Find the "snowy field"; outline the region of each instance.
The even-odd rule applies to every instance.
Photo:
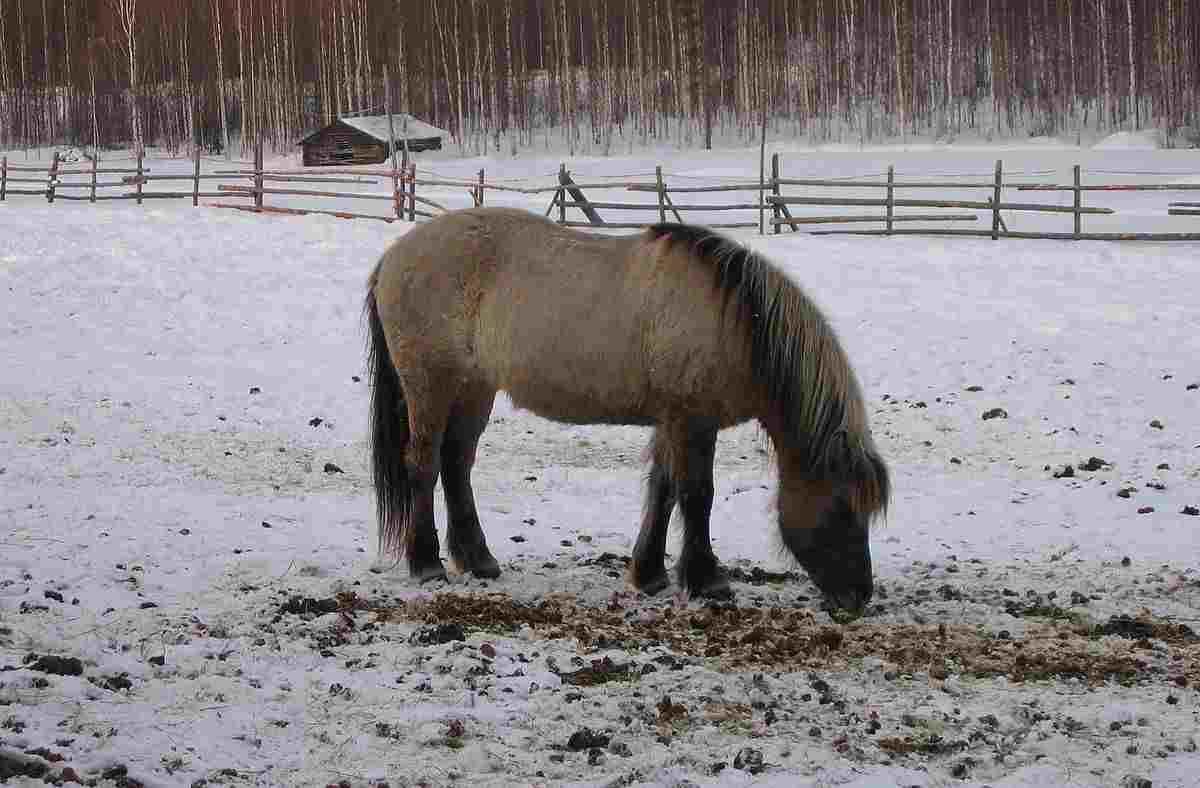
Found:
[[[403,570],[377,563],[365,440],[367,404],[360,311],[366,274],[405,224],[256,215],[171,201],[91,205],[13,196],[0,209],[0,783],[79,782],[101,786],[970,786],[1195,786],[1200,780],[1200,417],[1200,245],[737,234],[777,262],[828,311],[863,382],[879,444],[895,476],[891,515],[872,537],[878,592],[864,619],[835,626],[809,580],[781,561],[773,533],[773,468],[752,426],[723,433],[717,454],[714,547],[735,574],[736,608],[631,593],[620,580],[640,515],[645,429],[558,426],[499,402],[481,448],[474,484],[489,542],[505,571],[492,583],[458,577],[439,587],[417,587]],[[1076,162],[1106,181],[1200,181],[1196,151],[1155,151],[1117,140],[1090,151],[1049,145],[1020,148],[782,149],[787,176],[874,174],[989,176],[995,158],[1030,180],[1067,182]],[[567,162],[578,178],[651,173],[656,163],[676,177],[744,177],[757,171],[757,149],[704,153],[661,152]],[[1197,219],[1167,218],[1165,193],[1120,193],[1086,198],[1119,214],[1084,222],[1096,231],[1198,231]],[[459,159],[444,152],[425,167],[446,176],[552,180],[559,158]],[[1070,229],[1070,217],[1008,217],[1012,228]],[[544,212],[550,196],[487,199]],[[465,189],[426,192],[452,208],[468,204]],[[151,167],[189,171],[190,163],[153,160]],[[1070,201],[1069,193],[1037,193],[1036,201]]]

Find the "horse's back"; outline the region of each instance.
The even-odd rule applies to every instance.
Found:
[[[508,392],[517,405],[556,420],[575,422],[654,423],[668,410],[699,405],[720,410],[742,396],[730,398],[727,389],[746,385],[730,360],[709,273],[682,254],[670,254],[641,234],[614,237],[579,233],[522,210],[487,208],[455,212],[414,228],[383,256],[372,283],[397,365],[436,365],[453,369],[458,377]],[[739,421],[742,415],[731,410],[717,417],[720,422]]]

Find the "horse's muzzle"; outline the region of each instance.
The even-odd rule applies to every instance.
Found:
[[[873,584],[863,586],[852,586],[826,592],[825,596],[830,605],[848,613],[860,616],[873,596]]]

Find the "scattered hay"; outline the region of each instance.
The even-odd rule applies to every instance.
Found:
[[[1070,677],[1091,682],[1117,681],[1124,683],[1168,678],[1161,664],[1172,664],[1172,671],[1194,680],[1200,673],[1200,649],[1185,637],[1177,625],[1149,622],[1146,636],[1166,641],[1169,653],[1162,659],[1149,654],[1141,645],[1146,641],[1100,640],[1103,629],[1078,631],[1051,624],[1032,624],[1023,638],[998,638],[973,626],[878,624],[861,621],[842,628],[819,623],[809,610],[728,606],[700,609],[611,610],[582,605],[568,595],[556,595],[532,604],[519,603],[506,596],[446,593],[381,612],[385,617],[419,621],[425,624],[457,624],[469,629],[509,632],[528,626],[545,638],[573,638],[586,648],[622,647],[633,651],[663,646],[678,654],[717,659],[731,667],[749,669],[782,666],[795,670],[804,667],[829,669],[868,657],[883,658],[901,673],[927,673],[935,679],[954,673],[983,678],[1001,676],[1020,682]],[[590,684],[613,680],[637,680],[631,665],[603,664],[569,674],[571,684]]]

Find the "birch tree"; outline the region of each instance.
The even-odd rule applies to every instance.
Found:
[[[139,85],[138,79],[137,44],[138,21],[137,16],[137,0],[109,0],[124,37],[121,44],[127,61],[129,80],[129,101],[130,119],[134,145],[136,150],[141,150],[143,146],[142,133],[137,100]]]

